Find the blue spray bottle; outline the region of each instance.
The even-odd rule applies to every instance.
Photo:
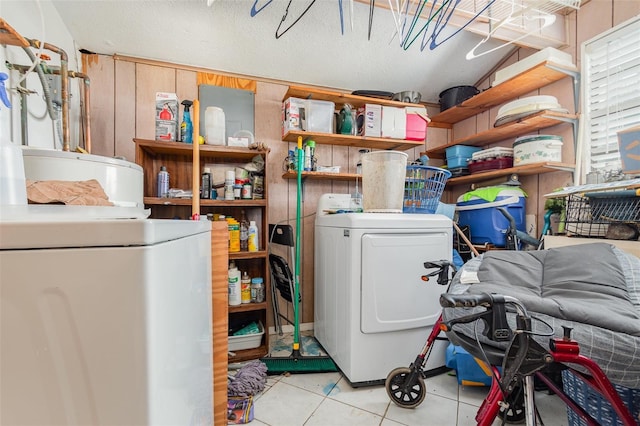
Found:
[[[180,103],[184,105],[183,120],[181,124],[180,133],[181,137],[181,141],[185,143],[193,143],[193,126],[190,115],[189,109],[193,104],[193,102],[189,100],[185,100]]]

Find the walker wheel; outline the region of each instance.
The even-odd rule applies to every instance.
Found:
[[[391,371],[387,377],[385,384],[386,391],[391,400],[397,405],[404,408],[414,408],[421,404],[426,395],[425,383],[420,373],[415,376],[413,383],[408,383],[411,380],[412,372],[411,368],[404,367],[400,367]]]

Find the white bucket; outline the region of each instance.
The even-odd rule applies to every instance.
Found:
[[[225,114],[222,108],[211,106],[206,108],[205,113],[205,123],[206,135],[205,140],[207,144],[216,145],[226,145],[225,136],[226,129],[225,128]]]
[[[406,153],[395,151],[374,151],[362,155],[362,175],[363,211],[371,212],[402,213],[407,160],[408,156]]]
[[[101,185],[110,201],[120,207],[132,207],[143,208],[143,172],[142,167],[129,161],[89,154],[85,154],[73,152],[23,147],[24,166],[26,179],[34,181],[56,180],[69,181],[81,181],[96,179]]]

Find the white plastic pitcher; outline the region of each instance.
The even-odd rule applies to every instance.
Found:
[[[205,123],[206,135],[205,140],[207,144],[216,145],[226,145],[225,131],[226,133],[225,124],[225,114],[222,108],[211,106],[206,108],[205,113]]]
[[[362,186],[363,208],[364,212],[402,213],[407,160],[408,156],[406,153],[397,151],[374,151],[362,155]]]

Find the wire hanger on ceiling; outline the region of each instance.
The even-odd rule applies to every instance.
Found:
[[[429,25],[434,18],[440,14],[442,10],[451,0],[444,0],[442,3],[434,13],[433,10],[437,2],[438,1],[433,1],[431,5],[431,9],[427,21],[412,39],[409,42],[409,38],[414,29],[417,22],[425,6],[430,0],[424,0],[416,6],[416,11],[413,17],[412,22],[406,35],[403,39],[401,43],[404,50],[407,50],[415,41],[419,37],[421,33],[425,32],[425,35],[428,29]]]
[[[250,16],[253,17],[256,15],[271,3],[272,3],[273,0],[269,0],[264,4],[261,7],[257,8],[256,7],[259,1],[260,0],[254,0],[250,13]]]
[[[440,42],[436,40],[439,35],[446,27],[457,6],[462,0],[455,0],[453,7],[449,13],[447,14],[443,24],[441,23],[446,13],[441,13],[436,21],[434,30],[428,38],[426,38],[426,32],[421,45],[421,52],[427,45],[427,40],[432,40],[429,46],[430,50],[433,50],[456,35],[463,30],[474,21],[497,0],[488,0],[486,5],[479,10],[470,20]],[[448,10],[450,4],[447,7]]]
[[[513,6],[509,16],[501,20],[487,35],[487,36],[475,45],[466,55],[466,59],[469,60],[485,55],[512,44],[528,36],[553,24],[556,19],[556,15],[543,12],[539,15],[528,16],[524,13],[531,9],[532,5],[516,14],[514,14]],[[541,27],[532,30],[503,44],[483,52],[476,54],[476,50],[490,39],[494,33],[507,24],[514,21],[517,17],[522,17],[526,20],[534,20],[538,19],[543,21]]]
[[[372,27],[373,17],[375,6],[375,0],[370,0],[369,20],[368,25],[368,40],[370,40],[371,36]]]
[[[309,10],[312,7],[316,0],[312,0],[300,15],[295,19],[293,23],[286,28],[280,34],[279,32],[282,25],[286,19],[288,14],[289,8],[292,3],[292,0],[290,0],[287,6],[284,14],[276,30],[275,34],[275,38],[278,39],[282,36],[296,24],[300,21],[300,20]]]

